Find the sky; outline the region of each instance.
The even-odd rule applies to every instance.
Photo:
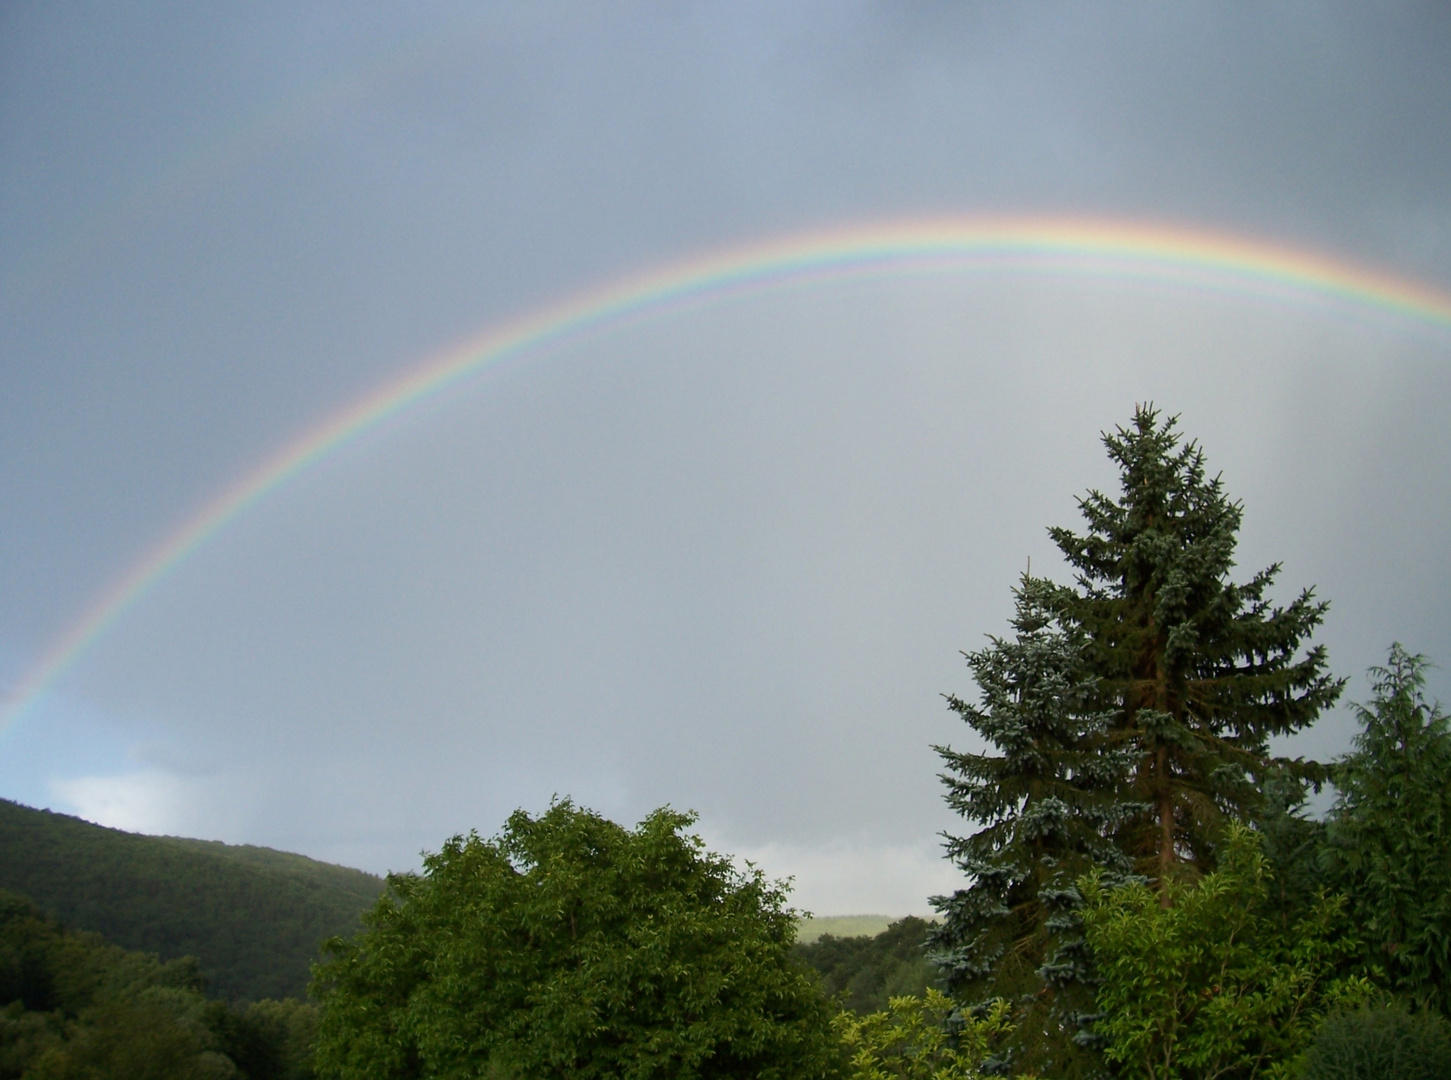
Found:
[[[820,914],[927,912],[927,896],[956,886],[938,834],[970,828],[944,808],[934,744],[976,745],[941,696],[974,692],[962,654],[1006,629],[1013,583],[1026,568],[1067,581],[1045,529],[1077,523],[1076,498],[1116,482],[1099,440],[1147,400],[1177,415],[1244,510],[1238,574],[1282,562],[1278,599],[1311,585],[1332,607],[1319,636],[1355,701],[1392,640],[1451,665],[1451,328],[1342,300],[1186,281],[1009,267],[827,279],[715,297],[515,356],[368,429],[252,502],[166,571],[0,728],[0,796],[128,829],[264,844],[380,872],[417,868],[421,852],[562,795],[629,823],[664,803],[696,810],[707,842],[793,880],[795,902]],[[1049,218],[1186,228],[1312,254],[1451,294],[1451,13],[1439,4],[831,3],[31,4],[0,8],[0,680],[18,688],[121,580],[259,465],[362,398],[490,329],[625,280],[737,247],[907,220]],[[1346,749],[1355,724],[1342,706],[1283,749],[1329,757]]]

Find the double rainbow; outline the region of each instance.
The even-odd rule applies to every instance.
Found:
[[[120,578],[37,660],[0,708],[0,733],[35,703],[102,635],[172,570],[240,515],[329,454],[384,421],[467,383],[474,376],[507,360],[542,354],[595,334],[740,296],[835,279],[868,279],[920,274],[1015,271],[1178,284],[1246,295],[1318,303],[1328,301],[1440,328],[1451,328],[1451,295],[1419,283],[1320,255],[1230,235],[1116,221],[1057,218],[948,218],[888,223],[805,234],[706,254],[586,291],[490,329],[443,354],[427,359],[303,433],[209,500]]]

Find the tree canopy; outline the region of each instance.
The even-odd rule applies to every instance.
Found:
[[[245,1007],[205,999],[197,961],[187,957],[163,963],[153,955],[127,951],[92,934],[61,928],[25,898],[0,892],[0,1080],[97,1080],[114,1077],[141,1080],[302,1080],[308,1076],[314,1009],[296,1000],[255,1002]]]
[[[967,752],[937,746],[946,765],[947,804],[977,828],[968,835],[948,835],[947,852],[968,878],[953,894],[931,900],[943,917],[930,942],[949,989],[969,1004],[1002,995],[1015,1003],[1015,1063],[1061,1075],[1094,1067],[1077,1052],[1095,1040],[1084,1024],[1095,1013],[1093,957],[1083,938],[1077,882],[1091,870],[1122,880],[1135,873],[1155,882],[1159,904],[1170,904],[1175,879],[1212,872],[1228,825],[1249,820],[1265,807],[1265,784],[1296,785],[1325,776],[1322,766],[1270,757],[1269,738],[1299,731],[1337,698],[1343,684],[1325,672],[1325,650],[1308,642],[1327,610],[1308,588],[1283,607],[1268,599],[1278,563],[1239,584],[1230,579],[1243,508],[1229,498],[1196,443],[1179,438],[1176,419],[1143,405],[1129,424],[1102,437],[1120,476],[1117,496],[1091,491],[1079,501],[1086,531],[1048,530],[1076,577],[1070,586],[1025,574],[1014,592],[1013,634],[966,656],[979,693],[976,703],[950,694],[948,704],[987,746]],[[1279,833],[1288,844],[1297,822],[1288,817]]]
[[[817,972],[828,995],[854,1013],[867,1014],[887,1009],[891,998],[919,994],[936,983],[938,972],[928,960],[924,946],[932,924],[921,918],[909,916],[889,924],[887,929],[875,935],[841,936],[824,934],[809,944],[797,943],[795,954]]]
[[[315,989],[322,1008],[317,1059],[320,1076],[349,1080],[461,1075],[686,1080],[693,1077],[808,1078],[829,1075],[839,1064],[840,1046],[830,1027],[831,1008],[812,973],[791,956],[796,921],[781,888],[753,869],[742,872],[683,831],[695,819],[666,808],[629,830],[565,800],[536,818],[517,811],[496,838],[456,837],[426,860],[422,874],[395,875],[357,938],[329,942],[330,959],[316,969]]]

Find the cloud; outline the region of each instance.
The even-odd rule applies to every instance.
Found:
[[[51,780],[49,787],[60,808],[94,823],[131,832],[166,834],[195,830],[198,824],[198,811],[205,803],[205,787],[197,782],[156,770],[146,770],[114,776],[88,776]]]
[[[773,879],[792,878],[790,904],[818,915],[884,914],[898,917],[911,914],[932,917],[926,897],[948,894],[963,884],[963,874],[944,858],[940,845],[933,842],[901,845],[887,844],[864,837],[839,839],[824,845],[815,846],[777,842],[764,845],[739,847],[731,852],[739,862],[749,860]]]

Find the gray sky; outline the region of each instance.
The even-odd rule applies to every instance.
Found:
[[[1450,664],[1451,332],[1341,308],[1171,287],[1014,274],[846,283],[763,295],[592,340],[487,378],[348,447],[226,528],[123,618],[0,743],[0,794],[125,827],[268,844],[377,870],[408,868],[455,831],[493,832],[516,805],[539,810],[556,791],[629,821],[664,802],[697,809],[710,842],[797,878],[797,900],[823,913],[924,911],[926,894],[953,886],[934,834],[954,823],[941,804],[931,742],[967,742],[939,695],[972,692],[959,652],[1003,629],[1017,573],[1057,566],[1044,528],[1075,523],[1074,497],[1114,480],[1096,439],[1148,398],[1177,413],[1244,504],[1243,572],[1282,560],[1282,598],[1311,583],[1334,605],[1324,634],[1336,672],[1357,677],[1395,639]],[[1451,289],[1451,17],[1443,6],[770,3],[176,6],[7,4],[0,17],[0,672],[14,683],[111,583],[212,496],[319,419],[462,337],[571,293],[701,251],[816,228],[946,213],[1066,214],[1169,221],[1307,248]],[[1303,738],[1302,749],[1336,754],[1351,730],[1340,713]]]

